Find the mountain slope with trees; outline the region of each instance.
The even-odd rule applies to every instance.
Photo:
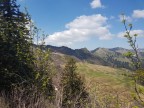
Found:
[[[131,62],[124,54],[131,50],[123,48],[118,47],[114,48],[97,48],[94,50],[90,51],[86,48],[76,49],[75,50],[64,46],[60,47],[53,46],[49,45],[48,45],[45,47],[54,53],[57,53],[66,55],[75,57],[76,58],[81,61],[86,61],[90,63],[95,64],[107,66],[122,68],[132,69]],[[141,58],[144,58],[144,56],[143,52],[140,52],[143,50],[140,50],[139,54]]]
[[[136,71],[133,75],[132,71],[122,68],[128,68],[126,64],[126,58],[123,54],[128,50],[121,48],[106,49],[104,48],[97,48],[96,50],[90,51],[86,48],[76,49],[74,50],[70,48],[62,46],[63,47],[57,47],[48,45],[44,45],[44,41],[47,35],[40,33],[40,30],[32,23],[31,18],[27,11],[23,12],[20,11],[20,6],[18,5],[16,0],[0,0],[0,67],[0,107],[5,108],[92,108],[101,108],[105,107],[110,108],[116,107],[123,108],[128,106],[133,107],[141,105],[135,101],[139,95],[135,96],[131,96],[129,92],[134,91],[134,88],[137,94],[144,92],[143,86],[144,82],[143,69],[141,66],[140,60],[143,56],[142,52],[139,53],[135,45],[135,41],[133,41],[128,31],[127,34],[127,38],[134,51],[131,50],[125,55],[132,60],[132,62],[128,61],[128,63],[133,63],[135,67]],[[119,85],[120,84],[119,88],[123,87],[121,92],[115,85]],[[37,39],[37,43],[35,46],[33,40]],[[139,89],[135,86],[141,85]],[[127,87],[129,90],[127,93]],[[136,82],[133,84],[134,80]],[[116,68],[118,67],[122,69]],[[108,66],[101,66],[106,65]]]
[[[108,65],[107,62],[106,62],[99,57],[97,56],[95,56],[89,51],[85,48],[80,49],[76,49],[74,50],[70,48],[64,46],[60,47],[52,46],[48,45],[47,44],[46,49],[50,49],[51,52],[64,54],[70,56],[76,57],[78,59],[82,61],[86,61],[91,63],[103,65]]]

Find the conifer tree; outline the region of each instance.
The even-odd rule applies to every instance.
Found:
[[[72,58],[70,58],[67,63],[64,69],[64,72],[62,77],[63,93],[63,101],[62,103],[64,108],[67,107],[65,108],[69,108],[82,107],[82,105],[85,105],[88,98],[88,94],[85,89],[84,83],[81,77],[76,72],[77,67],[76,65],[76,61]]]
[[[28,29],[27,25],[29,24],[30,20],[29,15],[22,12],[20,12],[19,7],[16,3],[16,0],[1,0],[0,3],[0,68],[0,90],[9,87],[13,84],[22,83],[29,81],[34,78],[32,66],[33,66],[33,58],[30,51],[31,41],[30,36],[30,32]]]

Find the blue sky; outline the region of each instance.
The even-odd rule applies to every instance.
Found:
[[[41,29],[46,32],[45,33],[49,35],[45,40],[46,44],[48,44],[56,46],[67,46],[71,48],[76,49],[85,47],[91,50],[96,48],[99,47],[111,48],[115,47],[119,47],[130,48],[125,38],[123,38],[124,32],[124,27],[122,23],[121,22],[121,13],[125,13],[126,17],[128,23],[132,23],[134,27],[131,33],[134,34],[136,33],[140,35],[139,36],[137,40],[138,41],[138,45],[141,49],[142,48],[144,47],[144,1],[142,0],[87,0],[18,0],[18,2],[21,6],[21,8],[26,7],[27,7],[30,15],[31,15],[32,19],[36,24]]]

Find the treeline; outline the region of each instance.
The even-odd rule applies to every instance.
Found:
[[[61,75],[60,84],[60,88],[58,89],[53,83],[53,78],[55,74],[55,68],[51,60],[50,53],[51,52],[42,50],[42,44],[38,47],[33,47],[33,42],[34,36],[38,34],[38,30],[32,23],[30,16],[27,11],[23,12],[20,11],[20,6],[16,4],[16,0],[1,0],[0,3],[0,97],[4,97],[5,103],[4,107],[15,108],[41,108],[56,107],[71,108],[78,107],[86,105],[88,98],[88,94],[85,88],[83,81],[80,76],[76,72],[76,64],[74,59],[69,59]],[[61,91],[58,95],[58,90]],[[39,41],[41,40],[36,40]]]
[[[113,55],[107,55],[104,59],[107,61],[109,61],[107,62],[113,66],[111,67],[124,68],[132,70],[132,66],[130,66],[130,63],[125,61],[121,61],[114,57],[116,56]]]

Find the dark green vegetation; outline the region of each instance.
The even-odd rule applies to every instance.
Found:
[[[40,108],[51,107],[58,103],[58,96],[62,96],[63,97],[57,107],[69,107],[69,100],[73,98],[75,99],[74,96],[79,95],[78,99],[78,103],[73,105],[81,106],[81,103],[88,98],[88,93],[84,90],[84,86],[83,82],[80,77],[75,74],[75,68],[70,65],[75,66],[75,62],[70,60],[66,66],[64,70],[65,73],[62,76],[62,86],[60,85],[62,92],[58,95],[56,90],[54,89],[56,84],[53,84],[54,74],[55,76],[55,71],[54,66],[51,60],[50,53],[47,49],[44,52],[44,46],[40,46],[34,47],[32,40],[33,36],[37,35],[39,31],[32,23],[30,17],[27,12],[21,12],[18,5],[16,4],[16,0],[1,0],[0,3],[0,56],[1,54],[0,61],[0,96],[5,104],[2,103],[3,107],[16,108]],[[77,84],[77,86],[73,87],[72,83]],[[65,91],[69,91],[69,96],[64,93],[68,93]],[[71,72],[73,76],[71,80]],[[72,107],[71,105],[70,103],[70,107]],[[44,39],[44,34],[43,37]]]
[[[0,3],[0,53],[1,57],[0,58],[0,92],[4,92],[6,99],[10,104],[9,107],[14,108],[23,104],[25,104],[26,107],[31,106],[32,102],[34,103],[33,99],[43,94],[48,94],[45,96],[51,96],[52,94],[53,89],[51,86],[51,81],[50,83],[51,77],[47,75],[47,71],[46,68],[49,66],[43,67],[45,64],[40,57],[41,56],[37,57],[37,55],[39,50],[38,48],[34,51],[33,52],[32,43],[32,35],[30,29],[26,26],[30,25],[31,21],[31,20],[27,12],[24,13],[19,10],[19,6],[16,4],[16,0],[1,0]],[[41,51],[40,50],[42,58],[46,57],[45,58],[46,61],[47,59],[47,55],[46,55]],[[17,99],[17,98],[21,98],[21,102],[16,103]],[[13,96],[17,96],[16,99],[11,99],[16,97]],[[37,59],[41,59],[38,62]],[[35,100],[36,103],[39,100]],[[49,88],[49,91],[46,90]],[[35,55],[33,54],[36,53]],[[43,62],[42,64],[40,63]]]
[[[77,68],[76,63],[74,59],[70,59],[66,65],[64,69],[63,76],[62,74],[62,79],[61,83],[62,81],[63,91],[64,91],[63,94],[63,101],[62,99],[63,103],[62,106],[65,107],[69,108],[80,107],[85,107],[88,101],[87,102],[88,94],[86,91],[83,80],[82,80],[81,76],[76,73]]]
[[[12,0],[1,0],[0,3],[0,47],[0,53],[1,57],[0,58],[0,73],[1,71],[0,78],[0,90],[4,89],[5,88],[10,88],[10,85],[18,83],[27,83],[24,81],[31,82],[32,82],[34,78],[33,63],[33,58],[32,53],[30,50],[31,43],[30,32],[26,27],[26,26],[30,21],[30,20],[29,16],[19,11],[19,7],[20,6],[16,5],[15,0],[11,1]]]

